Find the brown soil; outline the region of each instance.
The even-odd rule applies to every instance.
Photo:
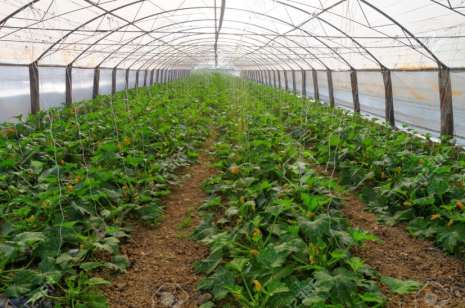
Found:
[[[365,205],[356,195],[347,192],[343,197],[344,205],[342,210],[352,226],[361,228],[376,235],[380,241],[366,243],[354,252],[369,265],[378,271],[381,275],[404,279],[414,280],[425,284],[425,286],[415,294],[404,296],[389,296],[389,307],[465,307],[465,275],[464,262],[455,257],[448,256],[428,241],[413,238],[404,230],[403,226],[389,226],[378,224],[376,214],[367,212]],[[316,168],[318,172],[325,174],[326,172],[320,168]]]
[[[210,166],[208,154],[205,150],[200,156],[197,164],[186,169],[182,184],[173,188],[172,193],[164,200],[165,212],[162,223],[155,227],[150,227],[138,225],[134,229],[131,241],[122,247],[123,253],[127,255],[132,265],[128,272],[113,279],[112,285],[106,288],[104,292],[108,299],[111,307],[139,308],[146,307],[197,307],[199,303],[209,298],[197,293],[196,286],[200,277],[193,271],[193,263],[204,258],[208,255],[208,248],[188,238],[194,228],[199,222],[195,209],[205,200],[206,196],[201,187],[203,181],[215,172]],[[206,148],[209,148],[212,140],[206,142]]]

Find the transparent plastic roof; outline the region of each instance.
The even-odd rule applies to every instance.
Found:
[[[453,68],[465,68],[465,2],[460,0],[298,0],[36,0],[0,0],[0,63],[29,64],[36,61],[41,65],[72,65],[78,67],[110,67],[142,69],[171,67],[180,68],[215,65],[240,69],[331,69],[335,70],[388,68],[393,69],[421,69],[442,66]]]

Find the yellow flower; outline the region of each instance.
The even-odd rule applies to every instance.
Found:
[[[262,286],[260,282],[257,280],[253,280],[254,287],[255,291],[260,292],[262,290]]]
[[[131,141],[129,137],[125,137],[123,140],[123,144],[126,145],[130,145],[131,143]]]
[[[456,203],[456,208],[460,210],[463,210],[465,207],[463,203],[459,200],[457,200]]]
[[[262,235],[262,234],[259,228],[255,228],[253,232],[253,237],[261,237]]]
[[[229,169],[230,173],[234,175],[235,175],[239,174],[240,170],[239,166],[235,165],[232,165]]]
[[[26,219],[27,222],[32,223],[36,221],[36,217],[33,215],[29,217]]]
[[[441,215],[439,214],[434,214],[431,216],[431,220],[435,220],[439,219]]]

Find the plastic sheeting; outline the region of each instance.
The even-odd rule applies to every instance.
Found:
[[[359,97],[361,113],[364,113],[374,117],[384,119],[385,115],[385,93],[383,77],[381,72],[372,72],[362,71],[357,74],[359,94]]]
[[[116,75],[116,91],[120,91],[125,90],[125,78],[126,70],[124,70],[118,69]]]
[[[327,75],[326,71],[317,71],[318,86],[320,101],[324,103],[329,104],[329,91],[328,84]]]
[[[455,72],[451,73],[452,94],[453,98],[454,126],[455,124],[455,134],[457,138],[461,139],[461,142],[465,144],[465,71],[463,72]]]
[[[203,65],[213,65],[216,57],[220,66],[244,69],[271,68],[332,70],[367,69],[379,69],[382,64],[391,69],[433,68],[439,61],[449,67],[465,67],[465,59],[462,52],[465,48],[465,29],[463,0],[411,0],[407,1],[391,0],[280,0],[242,0],[226,1],[224,16],[217,43],[215,35],[211,35],[219,23],[212,22],[221,15],[221,1],[216,7],[212,1],[196,0],[161,0],[139,1],[115,0],[105,1],[65,0],[43,0],[33,3],[29,0],[0,0],[0,20],[2,24],[0,31],[0,63],[19,63],[28,64],[38,60],[40,64],[66,65],[70,63],[84,67],[111,67],[152,69],[158,66],[190,68]],[[216,53],[213,44],[218,47]]]
[[[438,72],[392,72],[392,78],[394,101],[394,110],[397,127],[405,124],[423,132],[431,132],[433,136],[437,136],[440,130],[440,103],[438,87]]]
[[[94,74],[94,69],[82,69],[74,68],[72,71],[72,101],[78,101],[87,100],[92,98]]]
[[[130,70],[129,75],[128,84],[128,88],[130,89],[135,88],[136,80],[136,71],[134,70]]]
[[[112,70],[110,69],[101,69],[100,72],[99,94],[104,95],[106,95],[111,94],[112,80]]]
[[[9,121],[13,121],[16,116],[20,115],[27,116],[30,112],[30,104],[29,71],[27,67],[18,67],[0,66],[0,122]]]
[[[65,82],[65,68],[49,67],[39,67],[39,80],[40,106],[41,110],[46,110],[53,107],[58,107],[62,106],[65,102],[66,85]]]
[[[353,110],[353,99],[351,85],[350,76],[350,72],[345,71],[341,72],[333,72],[332,74],[334,91],[335,103],[336,106],[344,107]]]
[[[314,98],[315,96],[314,90],[313,79],[312,71],[307,70],[306,72],[305,70],[306,78],[306,91],[307,97]]]

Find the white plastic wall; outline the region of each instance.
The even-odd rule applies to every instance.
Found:
[[[351,85],[350,76],[350,72],[346,71],[342,71],[340,72],[334,72],[332,73],[334,92],[335,101],[335,105],[347,108],[353,111],[353,99]]]
[[[9,121],[13,121],[15,116],[21,115],[26,116],[30,113],[30,96],[29,73],[28,67],[20,67],[0,66],[0,122]]]
[[[125,89],[125,77],[126,71],[121,69],[118,69],[116,75],[116,91],[121,91]]]
[[[99,94],[104,95],[106,95],[111,94],[112,80],[112,70],[110,69],[102,69],[101,68],[100,73],[99,93]]]
[[[318,86],[319,92],[320,101],[326,104],[329,104],[329,90],[327,76],[327,72],[325,71],[317,71]]]
[[[312,72],[311,70],[307,70],[306,72],[305,70],[306,78],[306,91],[307,97],[314,98],[315,95],[314,90],[313,79]]]
[[[399,126],[406,124],[413,127],[422,132],[427,131],[431,132],[434,137],[440,132],[440,102],[438,86],[438,72],[391,72],[392,80],[394,100],[394,106],[396,125]]]
[[[381,72],[376,72],[362,71],[357,73],[359,96],[360,105],[361,113],[367,114],[379,118],[384,119],[385,115],[385,93],[383,77]]]
[[[87,100],[92,98],[93,88],[94,73],[94,69],[84,69],[72,68],[72,101],[78,101]]]
[[[130,70],[129,75],[128,88],[130,89],[135,88],[136,76],[136,71],[134,70]]]
[[[455,133],[456,137],[463,143],[465,144],[465,71],[461,72],[451,72],[451,80],[453,100],[453,109],[454,117]]]
[[[41,110],[46,110],[53,107],[57,107],[62,106],[65,102],[65,94],[66,90],[65,79],[65,68],[57,67],[39,67],[39,94],[40,106]]]
[[[300,70],[296,70],[298,71],[295,71],[296,93],[300,95],[302,94],[302,72]]]

